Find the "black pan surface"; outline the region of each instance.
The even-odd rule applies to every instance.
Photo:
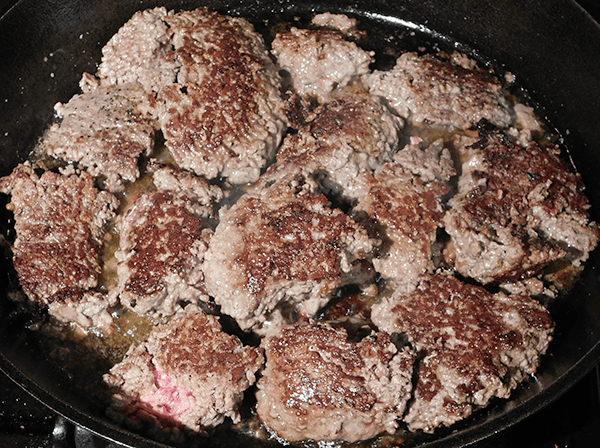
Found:
[[[372,47],[378,51],[387,32],[412,42],[409,31],[433,33],[433,39],[450,46],[457,42],[459,47],[514,73],[540,111],[561,133],[570,158],[587,186],[592,218],[598,222],[600,215],[600,125],[600,26],[575,3],[567,0],[295,0],[176,1],[170,0],[21,0],[0,19],[0,175],[7,175],[15,165],[26,158],[44,129],[53,120],[53,106],[58,101],[66,101],[78,91],[78,82],[83,71],[94,72],[104,44],[136,10],[162,5],[170,9],[192,9],[202,4],[227,14],[245,16],[263,29],[276,21],[308,16],[314,12],[338,12],[357,17],[373,38]],[[580,279],[565,296],[553,303],[551,310],[556,322],[555,339],[537,375],[529,380],[507,400],[497,402],[490,408],[448,431],[416,440],[411,443],[429,447],[457,447],[471,444],[521,420],[556,399],[600,361],[600,252],[592,254]],[[31,394],[68,419],[106,438],[134,447],[158,447],[162,445],[120,428],[104,417],[104,409],[76,388],[72,380],[47,357],[40,346],[36,332],[28,329],[29,317],[17,312],[7,295],[16,285],[10,270],[10,253],[3,253],[0,260],[0,369]],[[220,446],[224,439],[227,446],[250,445],[247,440],[214,438],[206,446]],[[2,211],[0,228],[10,228],[10,216]]]

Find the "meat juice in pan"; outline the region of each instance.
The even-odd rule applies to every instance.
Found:
[[[135,16],[107,46],[97,74],[82,76],[82,94],[56,109],[63,120],[52,125],[32,160],[37,171],[26,166],[2,181],[3,192],[12,194],[18,230],[31,237],[14,245],[16,253],[47,244],[37,222],[22,224],[29,212],[25,190],[38,187],[61,205],[54,174],[41,175],[40,169],[57,169],[72,181],[82,177],[92,196],[108,196],[100,228],[110,221],[103,241],[91,241],[102,263],[86,266],[99,279],[96,287],[67,277],[50,292],[21,274],[36,263],[16,256],[15,263],[31,299],[48,308],[53,318],[42,326],[49,354],[92,396],[108,406],[112,395],[111,416],[139,430],[149,422],[151,436],[177,444],[186,438],[162,420],[175,419],[192,431],[209,431],[216,442],[234,433],[256,436],[258,440],[362,440],[380,436],[382,444],[424,440],[421,432],[439,432],[499,397],[504,398],[535,369],[552,338],[553,323],[539,301],[552,301],[573,281],[598,237],[597,224],[589,222],[579,179],[565,168],[554,143],[561,139],[535,118],[509,73],[489,74],[492,66],[466,57],[450,42],[405,28],[370,35],[343,16],[319,14],[316,21],[256,25],[284,71],[278,71],[246,21],[224,18],[209,11],[173,13],[157,8]],[[243,362],[243,381],[231,383],[225,412],[194,405],[204,391],[192,377],[186,347],[171,351],[169,341],[196,325],[223,336],[222,343]],[[160,385],[170,388],[174,380],[189,400],[165,401]],[[155,57],[142,73],[135,68],[147,53]],[[244,56],[230,72],[231,47]],[[242,93],[230,85],[245,82],[240,73],[253,80]],[[208,50],[187,36],[200,36],[218,51]],[[339,376],[316,375],[321,366],[340,371]],[[239,111],[249,103],[261,112],[248,117]],[[190,316],[220,315],[220,324],[210,318],[194,322]],[[143,368],[132,384],[129,363]],[[98,176],[102,191],[93,190],[92,176]],[[144,43],[131,50],[128,39]],[[285,345],[297,353],[289,360]],[[228,31],[214,33],[213,23]],[[216,359],[226,353],[206,351]],[[74,199],[87,205],[88,195]],[[212,107],[224,98],[224,109]]]

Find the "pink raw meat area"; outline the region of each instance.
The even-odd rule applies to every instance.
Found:
[[[192,410],[193,410],[196,403],[196,398],[192,392],[188,389],[179,385],[170,378],[166,370],[157,363],[153,362],[155,369],[155,378],[157,390],[151,394],[140,397],[140,402],[150,405],[153,411],[161,415],[178,419]]]

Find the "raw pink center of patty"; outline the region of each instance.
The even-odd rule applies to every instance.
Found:
[[[194,395],[190,390],[180,386],[170,378],[166,370],[162,368],[159,364],[155,363],[155,380],[157,389],[154,393],[141,397],[141,401],[150,405],[155,412],[176,419],[184,415],[193,409],[197,400]]]

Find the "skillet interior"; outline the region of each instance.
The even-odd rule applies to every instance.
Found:
[[[205,1],[107,0],[100,2],[81,0],[21,0],[0,22],[0,175],[7,175],[17,163],[25,159],[44,129],[53,118],[53,105],[58,101],[66,101],[79,90],[77,84],[83,71],[94,72],[104,44],[136,10],[161,5],[176,9],[191,9],[202,4],[228,14],[245,16],[258,24],[279,14],[284,18],[324,11],[340,12],[359,17],[362,25],[369,24],[373,35],[381,28],[398,27],[405,22],[415,23],[481,52],[486,58],[502,62],[540,105],[540,110],[561,132],[574,164],[582,175],[592,207],[591,216],[598,221],[600,217],[600,178],[595,174],[600,165],[600,130],[597,126],[600,108],[600,27],[574,3],[561,0],[421,0],[287,1]],[[555,339],[536,377],[525,384],[507,401],[502,401],[454,430],[414,441],[425,446],[461,446],[480,439],[522,419],[556,398],[594,366],[600,358],[600,255],[597,250],[591,257],[581,278],[568,295],[555,303],[552,310],[557,326]],[[104,416],[103,409],[71,386],[72,382],[43,355],[34,332],[25,329],[27,317],[14,315],[7,293],[14,281],[9,272],[10,256],[7,252],[2,258],[0,289],[0,368],[24,388],[62,415],[94,432],[131,446],[162,446],[116,427]],[[237,446],[241,440],[228,440],[230,446]],[[0,225],[5,226],[8,218],[4,213]]]

